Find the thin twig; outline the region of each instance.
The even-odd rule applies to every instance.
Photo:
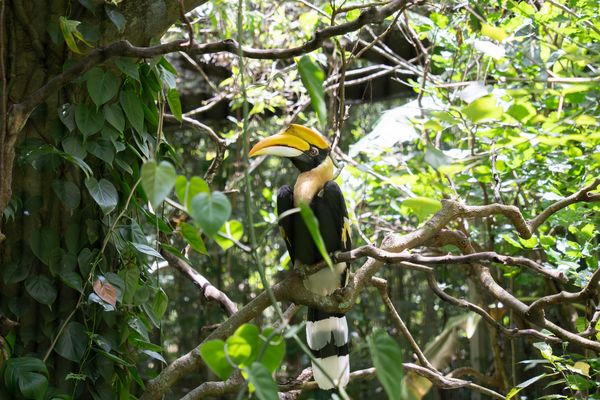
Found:
[[[433,371],[438,372],[436,368],[430,363],[416,342],[395,308],[395,307],[388,294],[388,287],[387,282],[383,279],[374,277],[371,281],[373,285],[377,288],[384,303],[396,327],[408,342],[422,365]]]
[[[181,21],[184,22],[187,28],[188,34],[188,46],[193,48],[194,44],[194,31],[192,25],[190,21],[186,15],[184,0],[178,0],[179,5],[180,17]]]
[[[227,141],[220,136],[210,127],[190,117],[183,116],[181,122],[174,116],[167,113],[164,117],[167,122],[174,123],[180,123],[187,126],[207,133],[209,138],[216,146],[216,154],[204,176],[204,178],[207,183],[211,183],[214,178],[224,159],[225,151],[227,147]]]

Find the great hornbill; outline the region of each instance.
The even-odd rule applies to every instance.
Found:
[[[249,156],[272,155],[289,158],[300,172],[293,189],[288,184],[279,189],[277,199],[278,216],[302,203],[309,205],[318,221],[320,232],[329,253],[351,250],[350,227],[345,201],[339,186],[333,180],[334,165],[330,155],[330,148],[326,140],[318,133],[304,126],[292,124],[287,130],[259,141],[250,151]],[[328,312],[309,307],[307,316],[306,333],[308,345],[319,365],[312,363],[314,378],[320,388],[327,390],[339,386],[346,386],[349,379],[349,333],[346,317],[342,314]],[[293,265],[297,261],[303,265],[313,265],[323,260],[308,230],[300,213],[293,213],[279,220],[280,229]],[[309,276],[303,282],[307,289],[319,295],[328,295],[346,284],[347,276],[347,263],[337,263],[332,269],[325,268]]]

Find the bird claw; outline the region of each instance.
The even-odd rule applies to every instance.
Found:
[[[348,287],[343,287],[336,289],[333,293],[333,295],[337,302],[342,302],[346,300],[349,294],[350,290]]]
[[[340,253],[341,255],[341,251],[337,250],[332,252],[331,253],[330,251],[329,256],[333,263],[336,263],[337,261],[337,257]]]
[[[304,267],[301,263],[296,263],[298,264],[294,265],[294,271],[300,278],[305,279],[307,275],[306,273],[306,269]]]

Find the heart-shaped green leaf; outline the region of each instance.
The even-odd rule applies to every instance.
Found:
[[[102,113],[83,104],[78,104],[75,109],[75,121],[79,130],[80,130],[84,137],[88,137],[100,131],[104,124],[104,116]]]
[[[224,347],[225,349],[225,342],[219,339],[217,340],[210,340],[201,345],[199,350],[201,356],[207,365],[221,380],[225,380],[230,376],[233,371],[233,367],[229,363],[226,357]]]
[[[175,168],[167,161],[163,161],[158,164],[152,160],[147,162],[142,166],[141,173],[141,184],[153,208],[156,209],[169,194],[175,184],[176,178],[177,176]]]
[[[222,192],[213,192],[212,195],[207,193],[200,193],[192,198],[190,213],[196,222],[208,236],[215,236],[219,230],[231,215],[231,205],[227,197]]]
[[[104,71],[103,69],[96,67],[86,73],[86,85],[91,98],[97,106],[100,106],[107,102],[117,94],[119,87],[119,78],[109,71]]]
[[[65,327],[56,345],[55,351],[63,357],[74,362],[79,362],[85,353],[88,345],[88,337],[85,326],[78,322],[72,321]]]
[[[141,134],[144,132],[144,110],[141,97],[136,94],[133,89],[125,89],[121,91],[119,100],[127,119],[136,131]]]
[[[111,182],[103,178],[99,181],[92,177],[90,177],[85,179],[85,184],[90,194],[105,214],[108,214],[115,209],[118,203],[118,194],[116,189]]]
[[[250,368],[245,369],[248,378],[254,387],[256,397],[260,400],[274,400],[278,399],[277,390],[277,386],[269,370],[262,364],[258,362],[254,362]]]
[[[378,329],[371,335],[367,338],[369,350],[376,370],[377,376],[384,388],[389,399],[394,400],[401,400],[401,395],[403,375],[402,364],[402,352],[396,341],[392,338],[383,330]]]

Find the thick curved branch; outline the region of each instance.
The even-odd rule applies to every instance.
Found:
[[[579,202],[600,202],[600,194],[592,194],[591,191],[597,188],[600,184],[600,179],[596,179],[590,184],[582,188],[575,193],[563,199],[559,200],[551,205],[533,219],[528,222],[529,229],[533,232],[553,214],[570,205]]]
[[[180,51],[195,55],[224,52],[228,52],[236,55],[240,55],[240,50],[244,57],[258,59],[287,59],[314,51],[322,45],[324,41],[330,38],[358,30],[368,24],[380,22],[394,13],[407,7],[419,3],[405,0],[395,0],[380,7],[371,7],[364,10],[357,19],[346,23],[332,26],[316,31],[311,39],[299,46],[283,49],[258,49],[245,47],[241,49],[238,43],[234,40],[229,39],[221,41],[201,44],[190,44],[188,40],[178,40],[150,47],[143,47],[135,46],[127,41],[119,41],[102,48],[95,49],[86,54],[85,58],[66,71],[50,79],[45,85],[28,96],[21,102],[10,107],[9,131],[15,134],[21,131],[30,113],[49,96],[93,67],[100,64],[113,57],[120,56],[142,58],[151,58],[157,56]]]
[[[195,285],[199,287],[204,298],[208,301],[213,301],[218,303],[228,316],[234,315],[238,310],[236,304],[230,300],[228,296],[215,287],[203,276],[194,269],[186,262],[178,257],[166,251],[162,251],[161,253],[167,262],[174,268],[178,270],[191,280]]]
[[[563,291],[559,293],[540,298],[533,302],[529,307],[528,313],[533,315],[537,314],[547,307],[554,304],[569,302],[569,303],[578,302],[591,298],[596,295],[598,292],[600,280],[600,269],[597,269],[592,275],[587,284],[578,292],[567,292]]]
[[[221,398],[228,394],[234,393],[238,391],[242,385],[246,385],[240,373],[236,371],[231,377],[224,381],[213,381],[205,382],[200,385],[185,395],[179,400],[193,400],[207,398],[207,397],[214,398]]]
[[[481,386],[469,381],[448,376],[445,376],[440,373],[412,363],[404,363],[403,367],[406,372],[413,372],[430,380],[433,384],[442,389],[446,390],[451,389],[468,388],[487,395],[496,399],[504,399],[504,396],[494,391]],[[242,380],[238,380],[239,373],[225,381],[213,382],[205,382],[180,399],[183,400],[198,400],[210,397],[221,397],[227,394],[236,392],[246,383]],[[311,374],[303,372],[299,378],[289,383],[278,384],[278,390],[281,394],[295,391],[310,390],[316,389],[317,385],[315,381],[309,381]],[[372,367],[363,370],[353,371],[350,375],[350,381],[365,380],[376,378],[376,369]],[[297,396],[288,397],[284,395],[282,398],[286,399],[297,398]]]
[[[454,219],[462,217],[488,216],[502,214],[508,216],[522,231],[524,218],[516,207],[500,205],[480,206],[467,206],[451,200],[443,200],[441,209],[419,228],[412,232],[403,236],[391,235],[385,238],[381,247],[382,251],[399,253],[407,249],[433,242],[447,241],[456,245],[465,253],[471,253],[473,249],[467,238],[456,232],[444,230],[445,226]],[[320,296],[306,290],[299,275],[294,273],[271,287],[277,301],[286,300],[299,304],[318,307],[326,311],[346,313],[351,309],[362,289],[370,283],[373,276],[380,270],[384,263],[370,257],[353,275],[347,287],[338,290],[331,296]],[[497,284],[485,266],[474,263],[473,270],[483,287],[497,299],[514,310],[522,318],[550,331],[560,338],[594,350],[600,351],[600,343],[592,341],[562,329],[544,318],[534,321],[526,314],[529,307],[521,302]],[[141,399],[159,399],[165,391],[184,375],[195,370],[202,361],[197,348],[176,360],[146,385],[146,389]],[[266,292],[262,293],[218,327],[206,340],[228,337],[242,324],[257,316],[271,304]],[[502,330],[509,335],[531,335],[550,342],[557,341],[534,330]],[[497,324],[484,310],[470,303],[463,303],[448,294],[446,298],[451,302],[455,301],[481,315],[491,323]],[[429,372],[434,373],[425,367],[414,366]],[[462,380],[461,384],[472,384]],[[440,290],[439,294],[443,296],[444,292]],[[527,228],[530,237],[532,232]]]

